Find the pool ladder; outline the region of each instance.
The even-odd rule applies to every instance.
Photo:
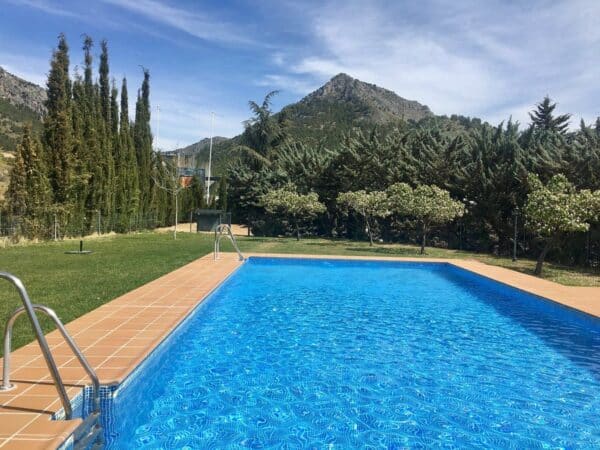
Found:
[[[218,260],[220,255],[220,244],[221,240],[224,236],[228,237],[237,253],[240,261],[244,261],[244,257],[239,248],[235,237],[232,232],[231,227],[227,224],[219,224],[215,229],[214,252],[214,260]]]
[[[12,390],[17,386],[10,383],[10,361],[12,334],[13,326],[17,318],[25,312],[28,316],[43,356],[50,373],[63,407],[65,419],[70,421],[73,417],[73,409],[64,384],[53,356],[36,315],[36,311],[43,313],[53,321],[65,340],[92,381],[93,395],[92,411],[74,433],[73,449],[100,449],[104,446],[102,430],[100,422],[100,387],[99,380],[95,372],[58,317],[55,311],[45,306],[32,303],[22,281],[12,274],[0,271],[0,278],[8,281],[15,286],[24,305],[15,310],[10,316],[5,329],[4,340],[3,380],[0,391]]]

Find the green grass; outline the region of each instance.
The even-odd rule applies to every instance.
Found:
[[[0,270],[10,272],[22,279],[33,302],[46,305],[54,309],[64,323],[68,322],[127,292],[212,251],[212,241],[209,236],[199,236],[181,233],[175,242],[168,233],[144,233],[131,235],[124,235],[85,240],[84,247],[94,252],[89,255],[68,255],[63,252],[70,250],[78,250],[78,241],[55,242],[12,247],[0,250]],[[8,282],[0,279],[0,329],[4,328],[8,316],[16,307],[21,305],[17,292]],[[25,317],[21,317],[15,325],[13,348],[17,348],[34,339],[30,325]],[[45,331],[53,328],[48,320],[40,314],[40,321]]]
[[[170,233],[142,233],[129,235],[121,235],[85,240],[85,247],[95,253],[88,255],[66,255],[65,251],[78,249],[78,240],[25,245],[0,249],[0,270],[11,272],[23,280],[33,301],[54,308],[62,320],[66,323],[129,291],[212,251],[212,234],[179,233],[175,242]],[[318,239],[304,239],[299,242],[292,238],[252,238],[240,237],[239,241],[241,249],[246,252],[295,253],[333,255],[398,256],[420,257],[416,246],[394,244],[378,244],[370,248],[368,243],[344,240]],[[430,248],[426,256],[445,258],[471,258],[531,274],[535,263],[526,259],[513,263],[510,259],[453,250]],[[600,273],[548,264],[545,268],[545,274],[548,279],[569,285],[600,286]],[[20,303],[17,293],[6,281],[0,281],[0,329],[5,325],[8,316]],[[21,317],[15,327],[14,349],[34,339],[27,318]],[[40,315],[43,328],[47,331],[52,328],[51,323]],[[223,251],[231,251],[231,247],[224,241]]]

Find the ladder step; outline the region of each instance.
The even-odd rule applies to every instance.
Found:
[[[82,449],[86,449],[93,443],[93,448],[99,449],[103,448],[103,442],[102,429],[99,425],[95,425],[87,434],[79,439],[74,440],[74,449],[77,450]]]
[[[90,428],[98,423],[100,416],[98,412],[93,412],[88,415],[83,421],[81,425],[77,429],[74,435],[74,439],[77,440],[87,433]]]

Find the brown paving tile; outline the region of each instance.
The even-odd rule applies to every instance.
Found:
[[[129,357],[138,358],[142,355],[146,353],[146,349],[143,347],[131,347],[130,346],[122,348],[116,352],[114,356],[119,357]]]
[[[23,439],[19,437],[15,437],[7,442],[7,443],[1,446],[2,450],[45,450],[55,448],[57,447],[53,446],[55,440],[54,438],[40,439]]]
[[[11,430],[19,430],[27,425],[32,422],[32,414],[16,413],[0,413],[0,423],[2,424],[2,428],[5,428]],[[0,434],[1,437],[4,438],[10,437],[12,433],[10,434]],[[1,429],[0,433],[2,433]]]
[[[60,402],[57,394],[50,396],[31,396],[26,394],[22,394],[14,398],[2,406],[5,408],[15,411],[28,411],[38,413],[52,414],[61,408],[59,407]]]
[[[41,380],[49,376],[49,372],[47,368],[41,367],[23,367],[15,369],[11,373],[11,379],[25,380],[30,381]]]
[[[127,357],[123,356],[121,357],[111,356],[104,362],[100,366],[100,368],[128,368],[132,366],[136,362],[138,358],[133,356]]]
[[[41,356],[30,361],[24,364],[17,364],[14,360],[14,354],[11,358],[11,364],[14,370],[20,367],[45,368],[48,372],[47,365],[45,359]],[[73,359],[74,359],[74,355],[65,356],[67,355],[53,355],[54,360],[57,366],[64,364]]]
[[[60,434],[67,433],[67,435],[74,431],[72,421],[49,420],[48,417],[42,416],[30,423],[19,431],[19,435],[26,436],[31,438],[42,437],[49,437],[53,438],[55,435]]]

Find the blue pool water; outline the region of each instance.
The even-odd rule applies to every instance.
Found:
[[[212,295],[141,368],[108,404],[105,419],[107,446],[112,449],[157,448],[338,448],[600,448],[600,327],[598,320],[445,264],[369,262],[252,258]]]

